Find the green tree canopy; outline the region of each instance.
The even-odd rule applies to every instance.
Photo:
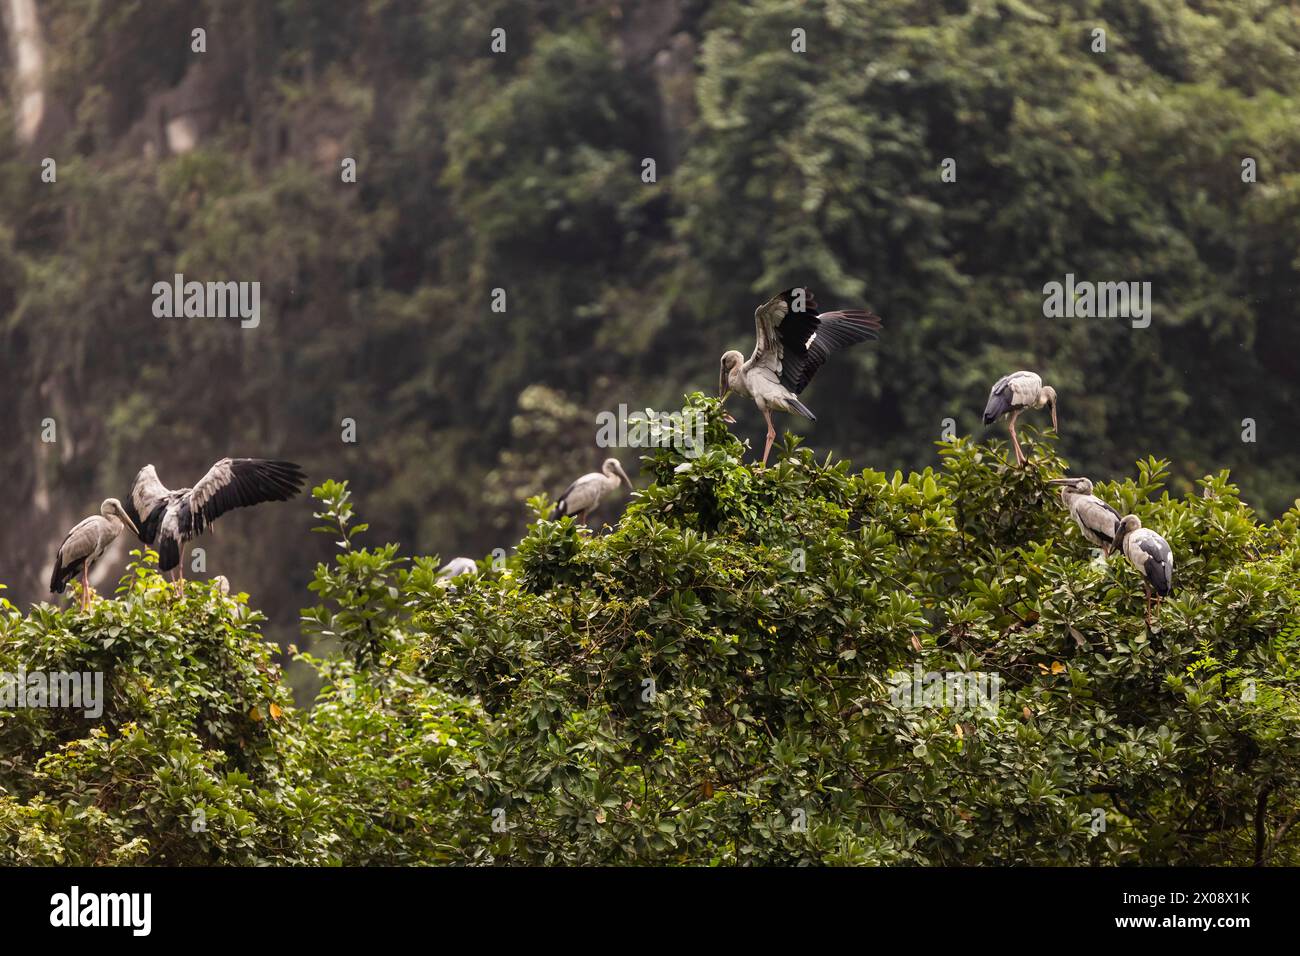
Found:
[[[247,601],[194,583],[180,603],[144,559],[88,614],[2,605],[0,670],[104,671],[109,702],[98,719],[45,708],[0,711],[0,852],[6,862],[480,863],[1189,864],[1297,863],[1297,839],[1286,823],[1300,807],[1299,699],[1300,509],[1266,523],[1241,501],[1226,472],[1200,479],[1197,493],[1170,495],[1167,463],[1148,459],[1097,493],[1167,537],[1177,558],[1173,593],[1147,630],[1140,577],[1120,556],[1098,562],[1045,481],[1066,467],[1051,445],[1027,428],[1028,467],[1008,467],[1005,444],[944,443],[941,468],[890,475],[797,447],[791,438],[774,468],[751,468],[714,400],[693,396],[686,410],[708,416],[704,454],[657,449],[644,462],[652,481],[607,534],[544,518],[545,500],[510,562],[444,587],[432,558],[404,559],[394,544],[369,549],[347,485],[329,481],[317,488],[319,529],[336,542],[336,557],[317,566],[303,630],[335,642],[337,652],[307,660],[325,683],[315,707],[295,709]],[[983,677],[984,697],[939,693],[963,676]]]

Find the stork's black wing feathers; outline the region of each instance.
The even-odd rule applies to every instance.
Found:
[[[1013,393],[1008,375],[999,380],[992,388],[983,416],[983,421],[985,425],[991,424],[1001,416],[1012,410],[1013,406]]]
[[[803,312],[795,311],[792,297],[795,290],[791,289],[781,295],[791,309],[775,328],[782,344],[782,366],[780,376],[782,384],[796,394],[801,393],[830,354],[848,346],[877,337],[882,324],[878,316],[864,310],[840,310],[819,314],[811,291],[805,290]]]
[[[85,562],[85,558],[79,558],[66,568],[57,562],[51,577],[50,588],[51,593],[59,594],[64,593],[67,583],[79,575]]]
[[[551,520],[557,520],[567,514],[567,498],[576,483],[575,480],[556,500],[555,505],[551,515]]]
[[[172,535],[160,536],[156,546],[158,557],[158,568],[160,572],[167,572],[173,570],[180,564],[181,554],[181,540]]]
[[[1171,568],[1168,560],[1169,552],[1168,548],[1155,541],[1141,541],[1138,546],[1149,558],[1143,569],[1146,578],[1156,593],[1163,597],[1168,595],[1171,590]]]
[[[137,531],[138,538],[144,543],[151,546],[155,544],[160,526],[167,507],[167,499],[162,499],[147,515],[142,517],[138,512],[133,500],[133,496],[128,495],[123,502],[124,509],[130,518]]]
[[[551,520],[556,520],[569,514],[568,509],[568,498],[586,475],[574,480],[561,494],[556,500],[556,504],[551,516]]]
[[[51,575],[50,588],[51,593],[59,594],[64,592],[67,583],[80,573],[85,561],[84,557],[78,558],[66,567],[62,564],[63,556],[63,546],[72,533],[68,533],[56,554],[56,561]]]
[[[218,517],[231,510],[267,502],[288,500],[301,492],[307,476],[297,464],[285,461],[246,458],[236,459],[225,458],[216,463],[203,478],[187,494],[180,513],[178,525],[185,541],[202,532]]]

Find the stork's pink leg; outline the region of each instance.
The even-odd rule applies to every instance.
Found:
[[[1151,592],[1150,585],[1144,582],[1144,586],[1146,599],[1146,604],[1145,619],[1148,629],[1150,629],[1152,625],[1151,614]]]
[[[772,444],[776,435],[776,431],[771,416],[770,410],[764,406],[763,411],[764,417],[768,427],[764,452],[762,458],[761,467],[766,467],[767,462]]]
[[[1018,436],[1016,430],[1016,421],[1021,410],[1017,408],[1012,414],[1009,421],[1009,430],[1017,462],[1017,467],[1023,467],[1026,460],[1018,440]]]
[[[89,561],[83,563],[82,577],[81,609],[84,613],[87,610],[89,601],[88,600],[89,589],[88,580],[88,573]]]

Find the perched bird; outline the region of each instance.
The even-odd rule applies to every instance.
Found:
[[[442,586],[449,586],[452,580],[466,574],[476,574],[478,569],[477,562],[470,558],[464,557],[455,557],[440,569],[437,573],[437,583]]]
[[[102,503],[100,513],[86,518],[73,527],[59,547],[50,583],[51,593],[63,593],[68,582],[80,573],[82,581],[81,610],[85,610],[89,603],[88,573],[90,568],[121,533],[124,524],[136,532],[136,527],[119,500],[110,497]]]
[[[1116,533],[1121,517],[1113,507],[1094,495],[1092,482],[1085,477],[1052,479],[1048,484],[1059,486],[1062,500],[1086,540],[1102,549],[1104,554],[1108,557],[1114,545]]]
[[[1174,562],[1170,545],[1161,535],[1149,529],[1143,528],[1138,516],[1131,514],[1122,518],[1116,532],[1115,546],[1143,576],[1146,595],[1146,624],[1151,627],[1151,596],[1153,589],[1158,597],[1157,604],[1171,592]]]
[[[738,350],[722,354],[719,390],[724,399],[730,390],[752,398],[762,413],[768,426],[762,466],[766,464],[776,432],[771,415],[773,410],[795,413],[815,422],[816,416],[797,398],[832,352],[875,337],[882,326],[878,316],[863,310],[839,310],[819,314],[812,292],[795,287],[783,292],[755,309],[756,347],[747,361]]]
[[[218,575],[213,579],[217,587],[219,592],[223,597],[229,595],[230,591],[230,584],[228,579],[223,575]]]
[[[1057,393],[1051,386],[1044,386],[1041,377],[1033,372],[1021,370],[1001,378],[992,388],[983,416],[983,421],[986,426],[1010,412],[1009,428],[1018,466],[1023,466],[1026,460],[1019,443],[1016,431],[1016,420],[1022,412],[1028,409],[1039,409],[1046,405],[1050,408],[1053,429],[1057,430]]]
[[[299,493],[306,478],[300,467],[292,462],[246,458],[224,458],[214,464],[193,488],[171,490],[162,485],[152,464],[144,465],[135,478],[126,509],[141,541],[157,550],[159,557],[159,571],[177,571],[175,581],[179,594],[183,585],[182,563],[184,544],[204,531],[216,518],[230,510],[270,501],[288,500]]]
[[[601,471],[585,474],[574,481],[558,498],[551,519],[555,520],[567,515],[576,516],[576,521],[584,523],[589,515],[599,504],[603,496],[617,489],[622,480],[631,491],[633,486],[621,465],[616,459],[610,458],[603,463]]]

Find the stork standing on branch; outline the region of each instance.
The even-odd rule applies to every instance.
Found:
[[[817,417],[797,398],[832,352],[875,337],[882,326],[879,317],[865,310],[839,310],[818,314],[813,294],[806,289],[796,288],[784,291],[755,310],[756,348],[747,361],[738,350],[722,354],[719,390],[724,399],[730,390],[752,398],[764,416],[768,428],[762,462],[765,467],[776,432],[771,415],[773,410],[797,414],[815,422]]]
[[[1062,500],[1086,541],[1102,549],[1107,558],[1114,546],[1116,534],[1121,518],[1116,509],[1094,495],[1092,482],[1086,477],[1067,478],[1049,480],[1050,485],[1059,486]]]
[[[1022,412],[1028,409],[1041,409],[1045,405],[1050,408],[1053,430],[1057,430],[1057,392],[1050,386],[1044,386],[1038,373],[1022,370],[1011,373],[998,380],[992,388],[983,416],[985,426],[1010,413],[1009,430],[1017,460],[1017,465],[1023,467],[1026,460],[1018,440],[1016,429],[1016,420]]]
[[[588,473],[575,480],[558,498],[552,516],[553,521],[567,515],[573,515],[579,523],[585,523],[588,516],[599,504],[603,496],[618,489],[620,482],[625,482],[630,491],[633,486],[620,463],[612,457],[603,463],[601,472]]]
[[[1174,562],[1170,545],[1161,535],[1142,526],[1138,516],[1131,514],[1122,518],[1117,530],[1115,546],[1143,576],[1146,599],[1145,619],[1147,626],[1151,627],[1151,598],[1153,589],[1157,596],[1157,614],[1161,600],[1171,592]]]
[[[300,467],[292,462],[246,458],[224,458],[214,464],[193,488],[171,490],[162,485],[152,464],[145,465],[136,476],[126,508],[141,541],[157,550],[159,557],[159,571],[176,571],[175,581],[178,595],[183,589],[183,553],[185,543],[204,532],[217,517],[231,510],[270,501],[288,500],[300,493],[306,477]]]
[[[110,497],[102,503],[99,514],[88,517],[77,524],[67,535],[58,550],[50,584],[51,593],[63,593],[69,581],[80,573],[82,586],[81,597],[81,610],[85,611],[89,603],[89,591],[88,576],[90,568],[116,539],[126,524],[135,533],[137,528],[119,500]]]

